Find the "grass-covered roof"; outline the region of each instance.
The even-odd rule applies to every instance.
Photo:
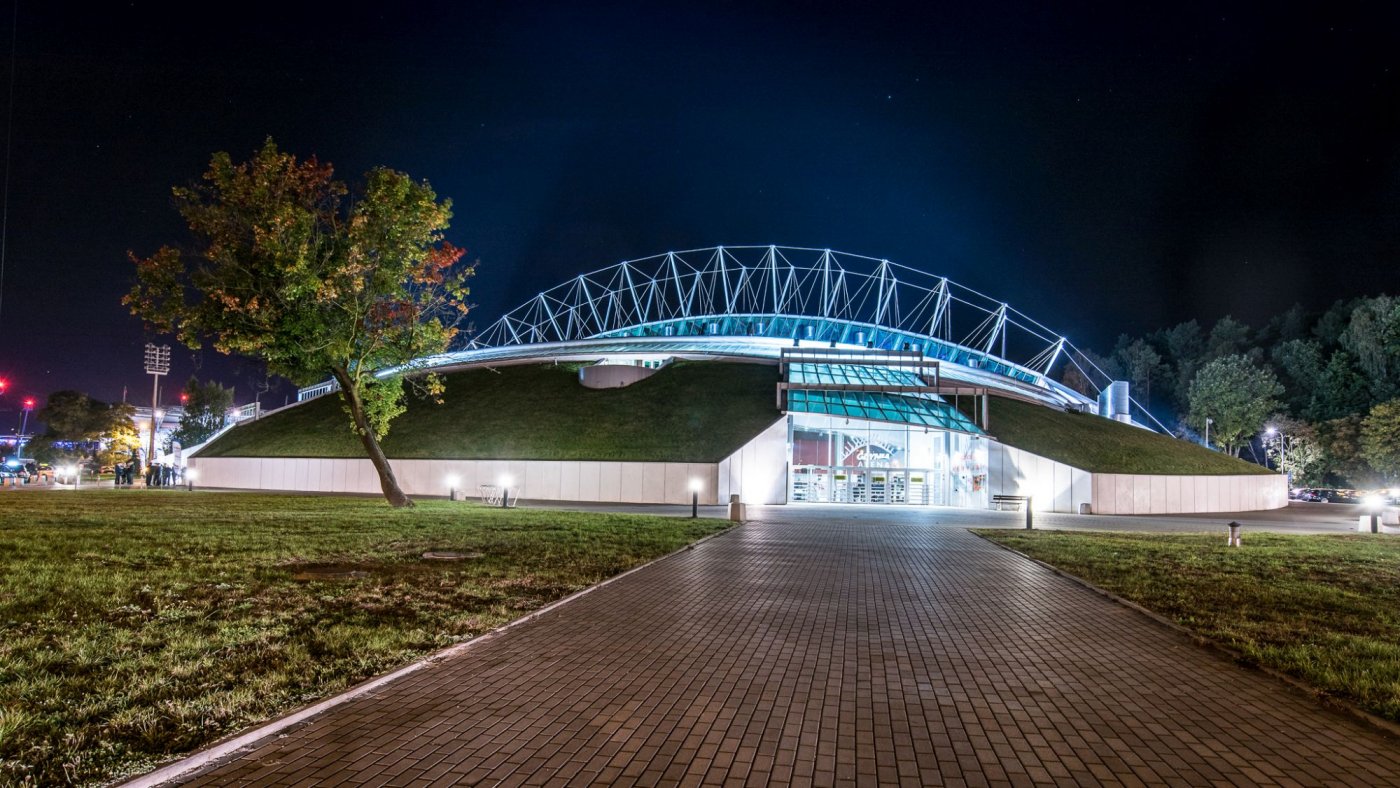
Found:
[[[713,462],[723,459],[782,416],[775,406],[776,365],[676,362],[644,380],[623,388],[596,390],[580,385],[576,367],[543,365],[479,368],[447,375],[442,405],[409,397],[408,410],[394,421],[382,445],[390,458],[656,461]],[[203,457],[363,457],[363,448],[351,431],[338,396],[330,395],[233,428],[199,453]]]
[[[1238,475],[1271,473],[1263,467],[1187,442],[1090,414],[1074,413],[994,396],[991,401],[989,433],[1005,444],[1091,472],[1135,474],[1188,475]]]

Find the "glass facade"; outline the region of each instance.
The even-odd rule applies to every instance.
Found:
[[[905,396],[872,391],[830,391],[797,389],[788,391],[788,410],[792,412],[825,414],[844,417],[892,422],[897,424],[957,430],[972,433],[981,433],[980,429],[957,409],[938,398]]]
[[[886,423],[814,413],[792,413],[789,418],[789,502],[927,505],[985,508],[988,504],[986,440],[976,435],[917,425]]]

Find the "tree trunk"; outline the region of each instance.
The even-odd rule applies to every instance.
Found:
[[[342,399],[349,407],[356,431],[379,477],[382,491],[389,504],[395,508],[410,507],[414,505],[412,500],[401,490],[387,458],[384,454],[368,422],[360,394],[357,388],[346,371],[334,368],[333,375],[340,385]]]

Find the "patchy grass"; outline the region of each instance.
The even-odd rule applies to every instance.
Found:
[[[446,394],[441,405],[409,397],[408,410],[395,420],[382,445],[390,458],[718,462],[780,418],[775,401],[777,365],[678,361],[639,383],[618,389],[593,390],[580,385],[576,365],[532,365],[470,370],[446,375]],[[232,429],[201,452],[203,457],[363,457],[365,451],[350,430],[338,396],[330,395]]]
[[[1003,443],[1095,473],[1190,475],[1239,475],[1272,473],[1268,469],[1191,443],[1094,415],[1069,412],[993,396],[990,405],[990,433]]]
[[[721,521],[535,510],[506,510],[440,501],[422,501],[412,510],[393,510],[375,499],[128,490],[0,493],[0,784],[85,784],[130,774],[507,622],[529,611],[725,527]],[[420,554],[430,550],[467,553],[465,561],[424,562]]]
[[[1228,548],[1223,534],[1149,534],[1038,531],[1032,532],[984,530],[977,533],[1050,564],[1167,617],[1208,638],[1242,652],[1248,660],[1303,680],[1324,695],[1342,698],[1391,721],[1400,722],[1400,540],[1361,534],[1316,536],[1245,533],[1242,548]]]

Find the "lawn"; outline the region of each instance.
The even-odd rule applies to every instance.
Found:
[[[1366,534],[1315,536],[1245,533],[1243,547],[1230,549],[1223,534],[1145,534],[1038,531],[977,531],[981,535],[1043,561],[1171,619],[1206,638],[1239,651],[1247,660],[1302,680],[1323,695],[1341,698],[1388,720],[1400,722],[1400,540]]]
[[[395,420],[382,445],[390,458],[719,462],[780,418],[775,401],[777,365],[675,362],[646,379],[623,388],[595,390],[580,385],[576,366],[525,365],[449,373],[442,405],[410,397],[407,411]],[[364,449],[350,430],[338,396],[331,395],[237,426],[200,452],[203,457],[363,457]]]
[[[0,784],[94,783],[149,769],[159,762],[501,625],[534,609],[725,527],[723,521],[535,510],[502,510],[442,501],[422,501],[412,510],[393,510],[377,499],[133,490],[0,492]],[[422,561],[424,551],[456,551],[472,557],[454,562]]]
[[[1075,413],[993,396],[990,405],[990,433],[1003,443],[1094,473],[1189,475],[1238,475],[1271,473],[1268,469],[1188,442],[1090,414]]]

